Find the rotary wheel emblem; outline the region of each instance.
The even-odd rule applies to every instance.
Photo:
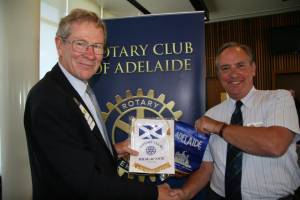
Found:
[[[165,104],[165,94],[160,94],[156,99],[155,97],[154,90],[149,90],[145,96],[143,90],[139,88],[135,96],[131,93],[130,89],[126,91],[126,97],[124,98],[118,95],[115,96],[116,103],[114,104],[109,101],[106,105],[108,112],[102,112],[102,115],[107,127],[108,133],[111,133],[111,138],[113,143],[119,142],[127,138],[130,134],[131,119],[132,117],[139,118],[169,118],[177,120],[183,115],[182,111],[172,111],[175,105],[175,101],[171,101]],[[140,175],[136,176],[128,173],[128,158],[124,158],[119,161],[118,172],[119,176],[123,176],[127,175],[129,179],[133,179],[137,178],[141,182],[146,181],[146,177],[151,182],[156,182],[158,178],[154,175]]]

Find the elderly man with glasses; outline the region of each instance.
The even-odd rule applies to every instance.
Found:
[[[68,15],[61,19],[55,39],[59,60],[52,70],[31,89],[27,99],[24,118],[32,176],[33,190],[33,200],[42,200],[93,200],[142,199],[147,200],[162,199],[176,199],[176,195],[171,196],[169,186],[165,184],[160,186],[144,184],[126,179],[121,179],[117,173],[117,159],[119,155],[138,154],[128,147],[128,140],[113,146],[107,135],[106,128],[100,113],[98,105],[93,92],[89,86],[88,81],[97,71],[103,58],[106,35],[106,30],[102,21],[95,13],[80,9],[75,9]]]

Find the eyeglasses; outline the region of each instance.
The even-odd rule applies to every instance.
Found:
[[[77,52],[82,53],[83,53],[87,52],[89,47],[91,46],[93,49],[95,54],[98,55],[103,55],[104,53],[104,44],[100,43],[94,43],[90,44],[90,43],[84,40],[76,40],[70,41],[66,39],[62,38],[63,41],[68,43],[72,45],[72,49]]]

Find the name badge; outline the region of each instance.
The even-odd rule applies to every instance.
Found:
[[[81,103],[74,97],[73,99],[78,106],[82,113],[89,126],[91,131],[94,129],[95,125],[95,123],[93,119],[90,115],[89,113]]]

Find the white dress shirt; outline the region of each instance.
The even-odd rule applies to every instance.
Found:
[[[279,157],[266,157],[243,153],[242,174],[241,190],[243,200],[274,200],[292,193],[296,188],[300,186],[300,170],[297,161],[298,157],[296,153],[296,137],[285,154]],[[287,128],[299,136],[300,133],[298,119],[294,102],[292,97],[288,91],[284,90],[263,91],[253,88],[246,97],[241,100],[244,105],[242,106],[243,122],[243,126],[261,126],[265,127],[274,126],[281,126]],[[225,176],[227,148],[227,143],[223,138],[213,134],[211,136],[202,161],[210,161],[214,162],[214,170],[212,175],[210,187],[221,196],[225,196]],[[222,122],[230,123],[231,116],[235,108],[235,101],[232,99],[228,99],[207,111],[205,115]]]
[[[92,102],[89,95],[86,92],[87,87],[88,83],[78,79],[71,74],[59,63],[58,63],[61,70],[73,87],[77,92],[83,100],[86,105],[91,113],[93,117],[96,122],[97,126],[99,129],[104,139],[104,141],[106,137],[102,134],[105,134],[106,131],[103,130],[107,127],[103,127],[97,115],[95,107]]]

